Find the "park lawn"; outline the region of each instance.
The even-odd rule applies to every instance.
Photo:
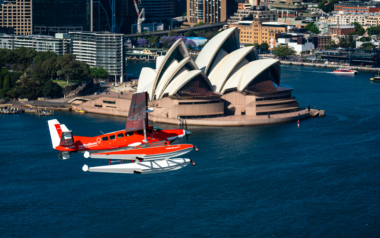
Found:
[[[77,83],[78,82],[73,81],[69,81],[69,84],[67,85],[67,81],[65,80],[51,80],[56,83],[61,87],[63,88],[65,87],[69,85],[73,85]]]

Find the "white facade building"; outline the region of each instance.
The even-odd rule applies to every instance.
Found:
[[[339,14],[335,14],[334,17],[334,22],[339,26],[345,25],[349,25],[352,23],[357,22],[364,26],[365,25],[373,25],[372,22],[375,18],[377,21],[377,19],[380,15],[380,13],[356,13],[346,12],[340,11]]]
[[[290,33],[288,34],[284,34],[279,37],[276,42],[276,46],[281,45],[288,45],[289,47],[293,47],[295,51],[299,54],[302,52],[314,50],[314,44],[310,41],[307,39],[305,39],[302,33]]]

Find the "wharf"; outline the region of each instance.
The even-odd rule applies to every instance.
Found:
[[[369,71],[373,71],[376,72],[380,70],[380,68],[372,68],[368,67],[352,66],[338,65],[328,64],[314,63],[302,62],[298,62],[281,60],[280,63],[284,65],[291,65],[304,66],[315,67],[334,68],[347,68],[357,70]]]

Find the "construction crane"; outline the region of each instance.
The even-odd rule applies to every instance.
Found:
[[[145,22],[145,12],[144,7],[140,13],[139,10],[136,0],[133,0],[137,15],[138,19],[137,17],[137,32],[140,32],[141,34],[141,24],[144,20]]]
[[[141,24],[144,20],[145,22],[145,12],[144,7],[139,15],[139,16],[137,20],[137,31],[141,33],[142,33],[141,28]]]

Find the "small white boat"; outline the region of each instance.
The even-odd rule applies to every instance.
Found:
[[[137,161],[133,163],[129,163],[113,165],[101,166],[93,167],[89,167],[85,164],[82,168],[84,172],[94,172],[115,173],[138,174],[147,174],[160,173],[167,172],[180,169],[187,166],[189,163],[196,164],[192,160],[185,158],[176,158],[174,159],[157,160],[153,161],[141,162]]]
[[[332,73],[337,74],[343,74],[350,75],[354,75],[358,73],[358,71],[350,69],[340,68],[337,69]]]

